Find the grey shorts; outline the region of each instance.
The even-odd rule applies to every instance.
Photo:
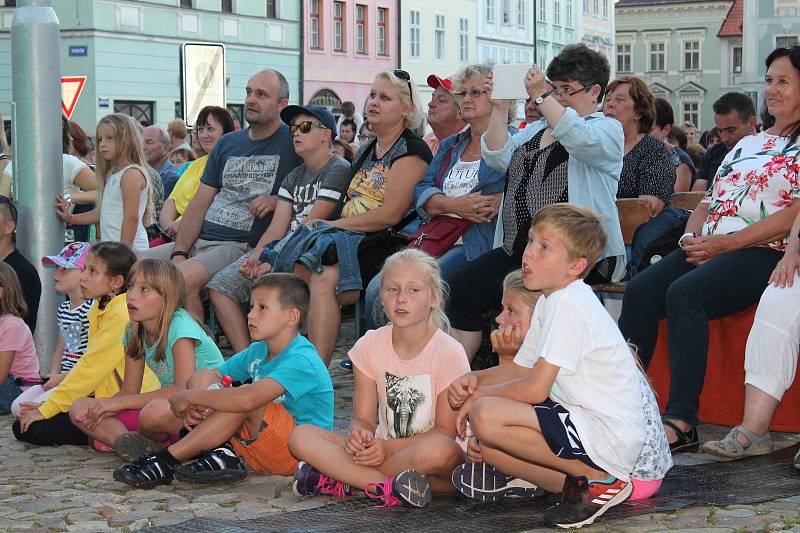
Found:
[[[241,264],[245,261],[249,254],[245,254],[231,264],[222,269],[213,276],[207,285],[207,289],[216,291],[232,299],[240,304],[246,303],[250,301],[250,294],[253,281],[242,276],[239,271]]]
[[[211,277],[244,255],[250,249],[247,243],[232,241],[210,241],[202,239],[197,239],[194,245],[189,251],[189,258],[202,264]],[[174,243],[168,243],[138,253],[140,257],[151,257],[169,259],[174,249]]]

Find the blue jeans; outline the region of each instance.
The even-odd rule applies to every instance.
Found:
[[[683,421],[695,426],[706,367],[708,346],[708,321],[735,314],[757,303],[766,287],[770,274],[782,256],[781,252],[762,247],[739,250],[719,255],[698,267],[688,263],[682,250],[676,250],[629,281],[624,294],[619,324],[623,336],[637,347],[639,356],[645,368],[649,365],[655,349],[660,318],[667,318],[667,338],[670,366],[670,391],[664,417]]]
[[[381,273],[372,278],[368,285],[364,295],[364,317],[367,330],[375,329],[385,324],[387,320],[380,303],[380,293]],[[443,280],[448,283],[456,273],[467,263],[465,251],[463,245],[455,245],[439,258],[436,260],[440,267]]]
[[[22,392],[21,388],[15,383],[13,376],[9,373],[5,381],[0,386],[0,415],[7,415],[11,413],[11,404]]]
[[[689,212],[683,209],[671,207],[666,207],[660,213],[637,229],[634,240],[631,247],[628,263],[628,271],[626,279],[634,277],[638,272],[638,266],[644,258],[647,247],[658,238],[667,233],[676,227],[685,228],[687,222],[689,217]]]

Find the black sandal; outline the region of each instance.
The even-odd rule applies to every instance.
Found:
[[[662,419],[663,424],[673,429],[677,437],[676,441],[669,443],[671,453],[691,452],[695,452],[699,450],[699,436],[696,427],[692,427],[687,433],[680,428],[669,419]]]

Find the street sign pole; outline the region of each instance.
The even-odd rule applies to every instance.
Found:
[[[56,293],[52,270],[44,270],[40,260],[42,256],[55,254],[64,246],[64,225],[55,215],[54,204],[55,196],[63,191],[61,125],[61,107],[59,23],[50,0],[18,0],[11,28],[13,121],[14,193],[18,214],[16,247],[36,268],[42,282],[42,287],[37,326],[34,338],[41,368],[48,369],[58,333],[57,322],[57,308],[61,299]]]

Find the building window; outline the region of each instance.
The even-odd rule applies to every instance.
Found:
[[[592,3],[592,15],[595,17],[599,17],[600,15],[599,0],[593,0]]]
[[[343,1],[333,1],[333,49],[336,51],[344,51],[344,41],[345,37],[344,32],[344,18],[345,6]]]
[[[584,16],[588,16],[589,14],[589,0],[583,0],[582,5],[582,11]]]
[[[649,71],[665,71],[665,42],[652,42],[649,47]]]
[[[321,13],[320,12],[320,4],[321,0],[310,0],[310,45],[312,49],[321,49],[322,40],[320,34],[321,27],[320,20]]]
[[[366,29],[366,20],[367,8],[365,5],[357,4],[356,7],[356,52],[360,54],[367,54]]]
[[[154,102],[115,100],[114,103],[114,113],[122,113],[131,116],[138,122],[144,126],[148,126],[154,123],[154,116],[153,112],[154,108]]]
[[[683,66],[684,70],[700,70],[700,41],[685,41],[683,44],[684,57],[683,58]]]
[[[502,9],[503,25],[511,25],[511,0],[502,0]]]
[[[743,58],[742,53],[742,49],[742,46],[733,47],[732,52],[732,73],[742,73],[742,62]]]
[[[246,127],[244,119],[244,104],[232,104],[230,103],[226,105],[227,109],[231,114],[234,121],[234,124],[240,128]]]
[[[796,46],[798,45],[798,36],[776,36],[776,48],[780,47],[784,47],[786,48]]]
[[[573,27],[573,0],[565,0],[565,25],[568,29]]]
[[[538,20],[543,23],[547,23],[547,12],[546,8],[547,0],[540,0],[539,7],[539,15]]]
[[[193,9],[192,0],[180,0],[180,7]],[[8,6],[9,1],[6,1],[6,5]],[[16,0],[14,0],[15,4]]]
[[[521,28],[525,28],[526,24],[526,0],[517,0],[517,10],[516,12],[517,26]]]
[[[561,0],[553,0],[553,24],[557,26],[561,25]]]
[[[409,42],[410,48],[409,55],[413,58],[420,58],[420,37],[421,33],[420,18],[420,12],[412,9],[409,14]]]
[[[445,16],[437,14],[435,17],[435,60],[444,60],[445,52]]]
[[[388,17],[387,14],[387,8],[378,8],[377,33],[377,53],[380,55],[388,55],[387,47],[386,45],[387,41],[386,22]]]
[[[459,47],[460,51],[459,56],[461,63],[469,61],[468,47],[469,45],[469,35],[468,30],[469,20],[466,18],[460,18],[459,23]]]
[[[631,44],[625,42],[625,44],[616,44],[617,54],[617,65],[616,70],[619,72],[632,72],[631,64],[632,60]]]
[[[486,12],[485,14],[486,22],[491,23],[495,23],[495,0],[486,0]]]
[[[267,0],[266,4],[267,12],[266,11],[267,18],[271,18],[274,19],[278,18],[277,13],[277,4],[276,0]]]
[[[689,122],[700,128],[699,115],[699,102],[682,102],[682,112],[683,122]]]
[[[221,5],[221,11],[224,13],[233,13],[233,11],[232,0],[222,0]]]
[[[603,18],[608,19],[609,15],[609,0],[603,0]]]

